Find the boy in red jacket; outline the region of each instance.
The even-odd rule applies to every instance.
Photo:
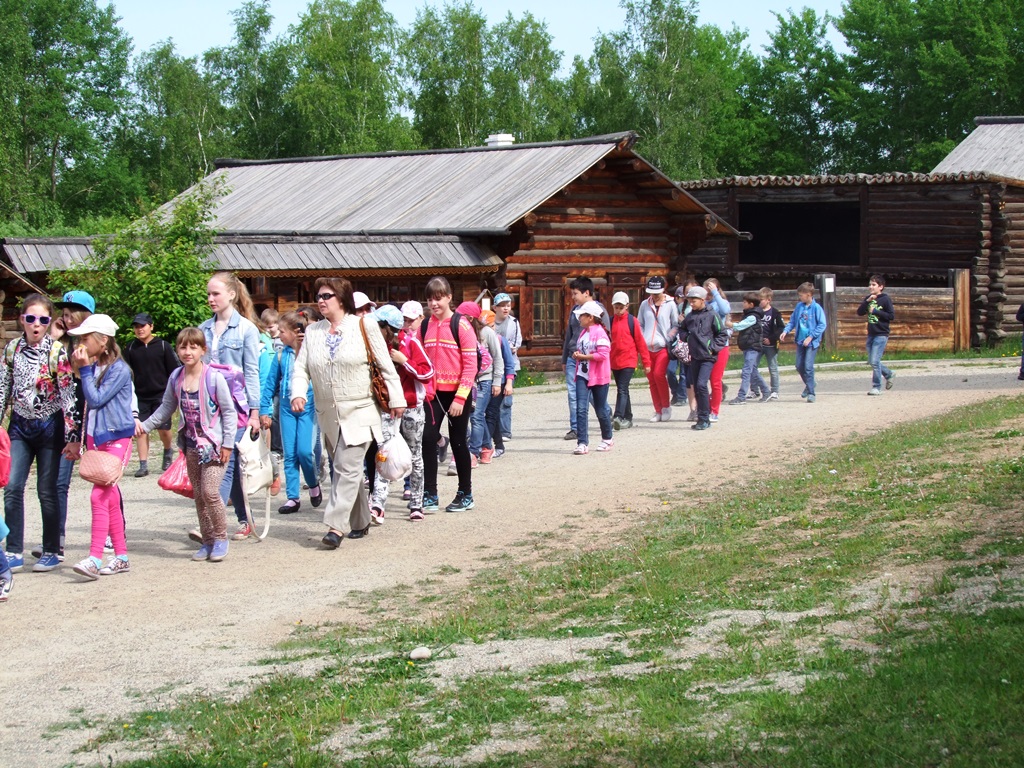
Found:
[[[611,322],[611,344],[610,363],[617,390],[616,402],[613,417],[613,426],[614,430],[627,429],[633,426],[629,386],[639,359],[644,369],[645,374],[649,375],[652,367],[650,355],[639,322],[628,311],[629,299],[626,293],[621,291],[614,294],[612,302],[613,314]]]

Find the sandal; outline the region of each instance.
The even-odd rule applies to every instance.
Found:
[[[613,446],[613,438],[608,440],[603,440],[596,449],[596,451],[601,452],[607,452],[611,450]]]

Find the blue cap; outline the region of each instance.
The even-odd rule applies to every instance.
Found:
[[[508,302],[512,302],[512,297],[507,293],[502,292],[496,295],[493,302],[495,305],[504,303]]]
[[[385,304],[374,310],[372,314],[375,320],[379,323],[385,323],[397,330],[402,329],[404,325],[404,319],[400,310],[392,304]]]
[[[87,291],[74,290],[64,294],[61,301],[57,303],[57,308],[82,308],[94,314],[96,307],[95,299]]]

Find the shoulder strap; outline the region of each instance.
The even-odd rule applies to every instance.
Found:
[[[454,312],[450,320],[450,326],[454,341],[455,341],[458,346],[459,340],[459,327],[461,316],[458,312]]]
[[[635,321],[634,317],[631,313],[627,313],[627,322],[630,336],[635,338]]]

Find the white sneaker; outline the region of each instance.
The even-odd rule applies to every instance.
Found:
[[[670,421],[672,413],[672,409],[670,405],[661,411],[661,421],[666,422]]]
[[[779,396],[777,392],[771,392],[768,398],[768,401],[777,401],[779,400]]]
[[[873,388],[869,391],[868,391],[867,395],[872,396],[878,396],[882,393],[881,392],[879,388]]]
[[[718,414],[712,413],[711,413],[709,417],[709,421],[712,423],[718,422],[719,418]]]
[[[661,413],[657,413],[649,419],[649,422],[653,423],[662,421],[661,420]]]
[[[449,464],[447,471],[447,476],[457,476],[458,473],[456,464],[454,460]]]

